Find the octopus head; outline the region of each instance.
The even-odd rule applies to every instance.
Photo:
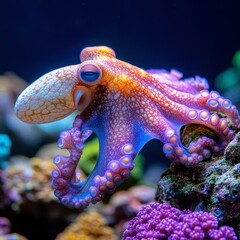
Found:
[[[21,93],[16,102],[15,107],[15,112],[18,118],[23,121],[29,123],[47,123],[59,120],[69,115],[76,110],[83,112],[93,99],[95,90],[102,78],[103,72],[97,59],[99,56],[106,57],[115,57],[115,53],[112,49],[105,47],[92,47],[83,49],[80,56],[82,64],[68,66],[54,70],[44,75],[38,79]]]

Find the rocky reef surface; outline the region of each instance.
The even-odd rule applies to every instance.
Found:
[[[238,237],[240,237],[240,132],[238,132],[235,137],[228,145],[222,155],[218,156],[214,156],[200,163],[196,166],[186,168],[172,163],[170,167],[161,177],[158,183],[156,199],[159,203],[168,203],[181,210],[188,209],[192,211],[205,211],[213,214],[218,220],[220,225],[227,225],[233,227],[237,233]]]

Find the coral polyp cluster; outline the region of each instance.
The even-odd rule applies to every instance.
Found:
[[[222,226],[218,229],[218,222],[216,218],[212,214],[205,212],[192,212],[188,210],[181,211],[167,204],[152,203],[152,204],[146,206],[141,209],[135,218],[130,221],[123,235],[123,240],[133,240],[152,239],[150,240],[169,239],[173,240],[175,239],[208,240],[218,240],[222,239],[227,240],[237,240],[237,237],[234,232],[233,228],[226,226]]]

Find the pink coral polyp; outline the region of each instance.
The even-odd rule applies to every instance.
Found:
[[[237,237],[232,227],[224,226],[218,228],[218,222],[215,216],[209,213],[200,211],[201,212],[192,212],[188,210],[181,211],[167,204],[151,203],[140,210],[136,217],[129,222],[126,229],[123,234],[123,240],[137,240],[148,239],[155,240],[164,239],[175,240],[179,239],[186,240],[184,239],[199,240],[203,239],[216,240],[237,240]]]

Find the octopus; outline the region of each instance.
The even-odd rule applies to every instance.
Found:
[[[134,167],[134,159],[144,145],[152,139],[159,139],[163,144],[163,151],[168,159],[177,164],[188,166],[193,166],[214,154],[220,153],[233,138],[235,134],[234,129],[240,128],[238,110],[229,100],[222,97],[215,91],[209,91],[209,86],[207,80],[198,76],[194,78],[182,79],[182,74],[176,70],[169,71],[154,69],[144,70],[116,58],[115,52],[111,48],[102,46],[84,48],[80,55],[80,64],[63,67],[52,71],[44,75],[34,82],[23,91],[18,98],[15,105],[15,113],[20,120],[32,124],[47,123],[61,119],[76,111],[78,113],[71,129],[62,132],[58,141],[58,147],[69,150],[69,156],[57,155],[54,159],[54,164],[58,167],[52,171],[52,185],[55,194],[63,204],[81,208],[87,207],[90,203],[94,204],[102,200],[106,192],[113,192],[117,186],[130,176],[131,171]],[[81,174],[76,170],[84,147],[84,142],[93,132],[96,134],[100,143],[98,160],[93,170],[86,179],[81,180]]]

